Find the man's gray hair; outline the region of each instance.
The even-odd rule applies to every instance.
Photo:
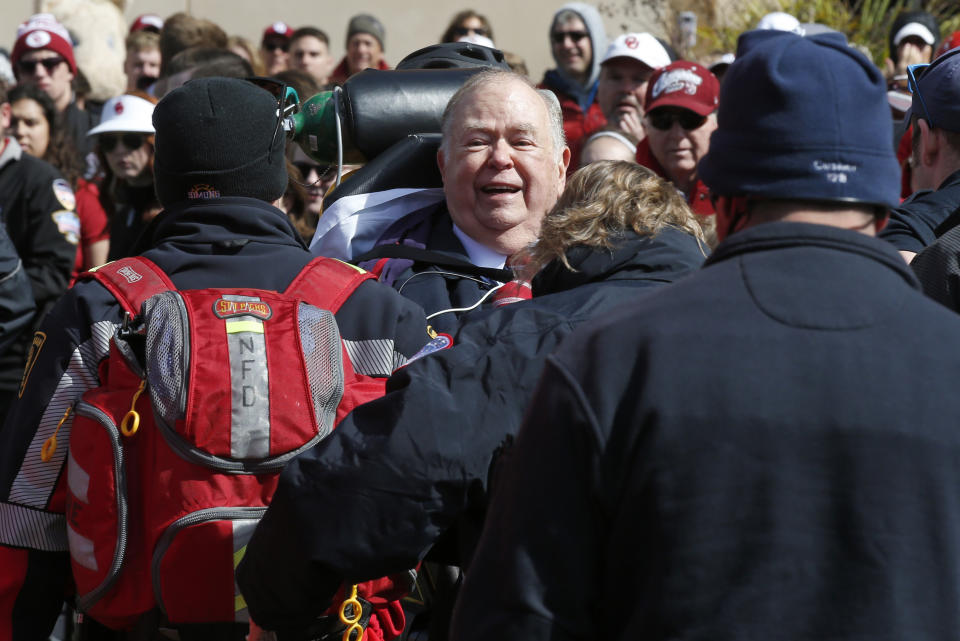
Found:
[[[441,122],[442,141],[441,148],[445,155],[449,156],[449,150],[450,128],[453,114],[465,96],[486,85],[494,83],[515,81],[525,85],[534,90],[543,100],[549,116],[551,140],[555,158],[559,161],[562,157],[566,144],[563,126],[562,112],[559,101],[553,92],[539,89],[526,77],[504,69],[492,68],[486,68],[471,76],[457,91],[450,99],[442,115]]]

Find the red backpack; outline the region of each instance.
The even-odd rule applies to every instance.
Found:
[[[100,366],[101,386],[85,392],[75,407],[69,446],[66,507],[69,547],[79,609],[109,627],[124,628],[158,606],[170,624],[247,622],[246,604],[236,588],[233,571],[276,488],[279,473],[288,460],[329,434],[343,412],[344,387],[361,378],[354,374],[332,315],[349,295],[371,275],[336,260],[319,258],[311,262],[283,293],[252,289],[208,289],[177,291],[165,273],[144,257],[117,261],[84,276],[105,285],[127,312],[127,320],[111,340],[110,353]]]

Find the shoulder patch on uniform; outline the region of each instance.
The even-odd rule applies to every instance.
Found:
[[[221,319],[225,319],[242,316],[252,316],[261,320],[269,320],[273,314],[271,307],[268,303],[261,301],[237,301],[220,298],[215,301],[213,308],[214,315]]]
[[[51,215],[58,229],[68,242],[75,245],[79,244],[81,232],[80,225],[80,220],[78,216],[74,211],[61,210],[53,213]]]
[[[32,340],[29,349],[23,374],[18,392],[18,398],[22,398],[24,391],[33,368],[37,361],[41,350],[47,338],[45,332],[37,331]]]
[[[68,210],[74,210],[76,206],[76,198],[73,190],[68,182],[61,178],[53,181],[52,186],[54,194],[62,206]]]
[[[451,347],[453,343],[452,337],[448,334],[444,333],[438,333],[435,337],[425,345],[414,355],[408,360],[407,364],[425,356]]]

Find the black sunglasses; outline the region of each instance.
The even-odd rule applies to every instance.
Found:
[[[675,122],[679,123],[682,128],[686,130],[693,130],[699,128],[706,122],[707,116],[702,116],[691,111],[660,111],[658,110],[648,114],[648,118],[651,125],[656,129],[663,131],[670,130]]]
[[[36,72],[38,65],[43,65],[49,75],[61,64],[65,62],[64,58],[57,56],[58,57],[47,58],[36,60],[20,60],[17,64],[20,72],[26,74],[33,74]]]
[[[311,170],[315,171],[318,177],[323,177],[330,169],[332,165],[321,165],[304,161],[294,161],[293,164],[300,173],[302,177],[305,181]]]
[[[146,134],[126,132],[128,133],[105,133],[99,135],[99,146],[102,151],[106,153],[112,152],[117,146],[121,142],[126,149],[131,150],[139,149],[144,143],[146,139]]]
[[[566,31],[564,32],[557,32],[551,33],[551,40],[556,44],[562,44],[568,36],[575,43],[589,37],[589,33],[582,31]]]
[[[264,49],[272,52],[278,49],[284,52],[289,52],[289,42],[266,42],[262,44]]]
[[[487,37],[488,33],[487,29],[482,27],[477,28],[461,27],[455,27],[453,31],[455,35],[461,36],[465,36],[473,33],[480,36]]]
[[[263,77],[247,77],[245,80],[269,92],[278,101],[277,112],[277,122],[269,149],[272,153],[278,134],[282,131],[286,132],[292,130],[292,123],[286,123],[288,118],[299,111],[299,96],[293,87],[273,78]]]

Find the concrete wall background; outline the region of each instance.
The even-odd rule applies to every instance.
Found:
[[[435,0],[366,0],[362,3],[344,2],[307,2],[298,0],[129,0],[125,12],[128,24],[139,14],[151,12],[165,17],[180,10],[215,21],[229,34],[241,35],[258,45],[262,31],[271,22],[280,19],[294,26],[314,25],[327,32],[331,40],[331,54],[338,60],[343,55],[346,26],[351,16],[365,11],[377,16],[387,28],[386,57],[391,65],[418,48],[437,42],[452,16],[459,11],[471,6],[490,19],[498,47],[525,57],[532,79],[539,80],[545,69],[553,66],[547,35],[550,18],[564,2],[537,0],[486,0],[482,2],[446,2]],[[627,31],[651,31],[660,35],[653,14],[638,0],[614,0],[599,3],[611,37]],[[0,5],[0,45],[10,50],[14,42],[17,25],[37,10],[41,0],[1,0]]]

